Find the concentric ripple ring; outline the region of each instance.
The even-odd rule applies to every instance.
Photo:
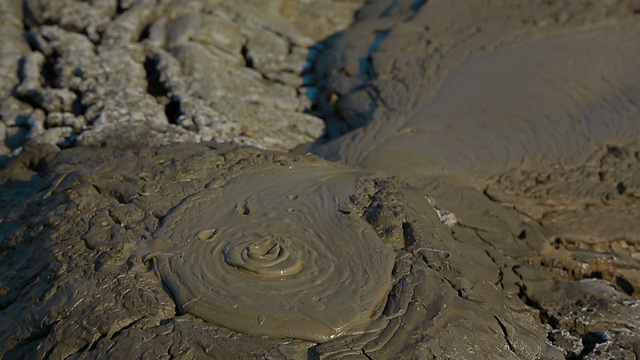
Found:
[[[239,269],[243,269],[259,276],[268,277],[281,277],[294,275],[298,273],[302,270],[302,263],[298,256],[293,252],[289,251],[284,241],[278,241],[277,237],[272,234],[267,234],[261,239],[255,240],[249,240],[242,242],[235,246],[229,247],[223,250],[224,258],[226,263]],[[263,234],[256,233],[258,237]]]
[[[181,312],[191,314],[204,320],[245,334],[281,338],[295,338],[322,343],[338,337],[363,331],[383,306],[392,284],[393,250],[383,243],[368,223],[353,212],[338,211],[349,204],[348,197],[355,192],[356,181],[362,174],[356,171],[338,169],[328,164],[298,165],[287,171],[269,168],[234,178],[222,188],[207,189],[187,199],[170,213],[155,236],[173,243],[171,252],[154,255],[158,272],[173,296]]]

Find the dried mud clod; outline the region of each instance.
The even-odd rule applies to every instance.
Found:
[[[545,277],[523,277],[520,296],[529,304],[541,312],[541,321],[550,326],[549,340],[564,350],[566,358],[635,358],[640,351],[633,345],[638,342],[635,329],[640,326],[638,314],[638,287],[640,283],[640,258],[637,254],[638,240],[636,230],[639,204],[635,176],[639,162],[635,155],[637,144],[631,143],[625,146],[607,146],[592,152],[584,165],[568,169],[540,172],[516,172],[503,175],[488,187],[485,193],[494,200],[514,208],[523,219],[537,223],[548,235],[547,250],[530,257],[527,261],[541,270]]]
[[[53,144],[63,148],[82,145],[134,143],[143,140],[151,146],[176,141],[229,141],[272,149],[289,150],[301,144],[311,142],[322,135],[324,124],[320,118],[309,114],[308,88],[315,85],[302,79],[310,75],[314,44],[330,34],[346,28],[362,1],[300,2],[290,0],[271,4],[260,2],[162,0],[126,1],[29,0],[25,1],[5,1],[0,6],[4,20],[0,29],[6,45],[1,49],[3,76],[0,82],[0,143],[0,155],[10,157],[28,142]]]

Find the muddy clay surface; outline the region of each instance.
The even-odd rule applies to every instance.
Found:
[[[1,62],[0,93],[0,205],[0,352],[4,358],[355,358],[636,359],[640,354],[640,64],[640,3],[636,1],[521,1],[287,1],[4,1],[0,1]]]

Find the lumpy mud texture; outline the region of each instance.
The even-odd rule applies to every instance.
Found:
[[[317,42],[349,25],[355,11],[364,1],[286,1],[150,0],[100,0],[96,1],[64,0],[3,0],[0,4],[0,33],[3,39],[0,49],[0,159],[20,152],[26,143],[55,145],[62,148],[80,145],[97,145],[126,146],[132,143],[155,145],[173,142],[225,141],[271,149],[288,150],[300,144],[311,142],[323,134],[323,121],[307,111],[312,105],[306,94],[311,93],[314,85],[308,75],[312,60],[318,51]]]
[[[111,358],[115,357],[254,358],[469,358],[514,358],[633,359],[640,356],[640,181],[639,109],[640,81],[640,4],[636,1],[370,1],[95,1],[6,1],[0,1],[1,32],[0,125],[0,162],[0,353],[6,358]],[[237,145],[246,144],[274,150],[296,149],[297,155]]]

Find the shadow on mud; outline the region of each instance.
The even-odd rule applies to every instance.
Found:
[[[371,55],[379,51],[381,42],[386,38],[396,21],[381,21],[382,26],[377,24],[379,19],[394,18],[410,19],[427,2],[423,0],[401,1],[385,0],[366,4],[354,16],[354,24],[349,28],[330,36],[311,47],[302,73],[307,96],[313,105],[305,111],[324,120],[326,125],[323,136],[314,143],[306,145],[306,149],[329,142],[370,122],[376,109],[381,103],[379,94],[374,82],[377,74]]]

